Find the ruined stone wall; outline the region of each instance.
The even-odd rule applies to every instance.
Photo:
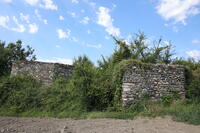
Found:
[[[55,78],[58,77],[62,77],[68,79],[70,79],[72,75],[73,66],[69,65],[60,64],[56,63],[49,63],[34,61],[24,61],[22,62],[13,62],[12,67],[11,75],[26,74],[30,75],[36,79],[41,81],[45,84],[47,84],[52,83]]]
[[[185,79],[185,68],[181,66],[169,65],[160,65],[162,64],[154,65],[146,65],[136,64],[126,69],[123,76],[122,83],[122,96],[123,106],[129,106],[134,100],[138,99],[144,94],[148,94],[151,98],[155,99],[159,99],[163,94],[171,93],[171,90],[177,90],[183,99],[185,95],[184,91]],[[12,66],[12,68],[11,75],[24,74],[24,73],[32,76],[36,79],[41,81],[46,84],[52,83],[55,78],[57,77],[61,77],[65,78],[70,79],[72,75],[73,66],[69,65],[60,64],[56,63],[51,63],[26,61],[24,62],[14,62]]]
[[[150,97],[154,99],[158,99],[164,94],[171,93],[169,92],[173,89],[177,90],[182,98],[184,98],[185,92],[184,94],[185,74],[184,75],[185,70],[184,67],[180,66],[168,65],[164,65],[158,64],[160,65],[148,65],[144,67],[145,66],[139,65],[135,65],[131,66],[128,70],[126,70],[123,76],[122,92],[122,96],[123,106],[128,106],[135,100],[140,98],[143,94],[147,93]]]

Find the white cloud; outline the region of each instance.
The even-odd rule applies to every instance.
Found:
[[[14,27],[10,29],[13,31],[18,32],[24,32],[25,30],[25,29],[24,25],[20,24],[19,23],[18,27]]]
[[[42,18],[42,17],[37,9],[35,9],[34,12],[37,18],[45,24],[48,24],[48,21],[47,20]]]
[[[56,48],[60,48],[61,46],[60,45],[56,45]]]
[[[58,9],[57,4],[56,6],[53,2],[53,0],[42,0],[43,4],[40,4],[40,8],[41,7],[45,9],[53,10],[57,10]]]
[[[7,3],[11,3],[13,1],[11,0],[2,0]]]
[[[88,24],[88,21],[91,19],[87,16],[83,18],[80,22],[80,23],[84,24]]]
[[[36,6],[36,5],[41,7],[42,8],[52,10],[57,10],[58,9],[57,5],[54,4],[53,0],[25,0],[25,2],[32,6]]]
[[[62,20],[60,21],[64,20],[64,17],[63,16],[59,16],[59,20]]]
[[[200,44],[200,40],[195,39],[191,41],[193,42],[191,43],[196,44]]]
[[[81,13],[84,13],[86,11],[83,9],[81,9]]]
[[[159,3],[157,7],[156,7],[158,14],[160,14],[164,19],[168,21],[169,20],[173,20],[175,24],[176,23],[181,23],[185,25],[186,25],[186,19],[191,16],[196,15],[200,13],[199,8],[196,6],[200,5],[200,0],[159,0]]]
[[[26,15],[22,13],[20,13],[20,18],[21,20],[27,22],[25,23],[30,23],[29,18],[30,20],[30,16],[28,14]]]
[[[53,57],[53,59],[38,59],[37,61],[47,62],[56,63],[66,64],[71,65],[73,64],[73,60],[71,59],[61,58]]]
[[[179,33],[179,31],[178,27],[174,26],[173,25],[172,30],[177,33],[178,31]]]
[[[76,13],[74,12],[68,12],[69,15],[74,18],[76,17]]]
[[[103,46],[101,44],[93,45],[95,44],[86,44],[87,47],[91,47],[94,48],[99,49]]]
[[[113,26],[113,24],[114,18],[113,20],[109,13],[109,9],[105,7],[99,7],[99,12],[97,12],[98,17],[97,24],[101,25],[105,27],[107,32],[111,35],[118,36],[120,35],[120,29]]]
[[[77,0],[71,0],[72,3],[78,4],[80,2]]]
[[[25,2],[33,6],[37,4],[39,0],[25,0]]]
[[[38,27],[34,22],[33,24],[29,24],[29,33],[33,34],[37,33],[39,28]]]
[[[171,42],[169,41],[164,40],[163,42],[165,46],[167,46],[171,44]]]
[[[0,26],[5,27],[3,28],[8,28],[8,25],[7,27],[9,20],[10,22],[10,20],[9,16],[0,16]]]
[[[113,20],[109,14],[109,9],[104,7],[100,7],[99,10],[98,14],[97,12],[98,16],[98,20],[97,23],[105,27],[109,27],[113,25],[112,24]]]
[[[94,8],[96,7],[96,3],[94,2],[89,2],[89,5]]]
[[[71,32],[68,28],[67,31],[65,31],[61,29],[57,29],[57,32],[58,36],[60,39],[69,38],[70,34],[71,34]]]
[[[120,35],[120,31],[119,28],[114,27],[110,27],[105,30],[111,35],[115,36],[119,36]]]
[[[16,17],[14,15],[12,18],[13,21],[16,26],[17,27],[13,27],[9,26],[10,18],[9,16],[0,16],[0,26],[2,26],[2,27],[7,29],[10,30],[17,32],[24,32],[25,30],[25,29],[24,25],[20,24],[19,23]]]
[[[17,32],[24,32],[26,30],[24,25],[19,23],[17,18],[14,16],[10,19],[10,17],[8,16],[0,16],[0,26],[1,26],[9,30]],[[29,33],[33,34],[38,32],[38,28],[39,29],[37,25],[34,23],[32,24],[30,24],[28,25],[29,29]],[[23,18],[22,16],[24,15],[20,14],[20,18],[23,19],[25,20],[23,21],[28,21],[27,23],[29,23],[29,21],[28,20]],[[15,23],[13,24],[17,26],[13,27],[15,26],[10,26],[9,23]],[[12,20],[13,22],[10,21]]]
[[[17,26],[18,27],[10,27],[9,29],[16,32],[24,32],[25,30],[25,29],[24,25],[20,24],[19,25],[18,19],[14,16],[12,17],[14,22]]]
[[[48,21],[45,19],[43,19],[44,24],[48,24]]]
[[[76,43],[80,41],[76,38],[77,37],[71,36],[71,31],[72,30],[68,29],[65,31],[62,29],[57,29],[58,38],[61,39],[65,39],[66,38],[71,41]]]
[[[93,48],[98,49],[99,49],[103,46],[100,44],[95,44],[89,43],[82,41],[79,42],[79,43],[84,46]]]
[[[77,38],[71,35],[71,30],[68,29],[65,31],[61,29],[57,29],[57,33],[59,38],[62,39],[66,38],[72,42],[80,44],[84,46],[94,48],[99,49],[103,46],[100,44],[95,44],[87,43],[81,40],[80,40]],[[57,45],[55,46],[58,48],[61,46]]]
[[[198,50],[192,50],[190,51],[186,51],[186,54],[191,57],[195,59],[199,59],[197,58],[200,57],[200,51]]]
[[[42,18],[38,10],[36,9],[35,8],[34,12],[36,16],[40,21]]]

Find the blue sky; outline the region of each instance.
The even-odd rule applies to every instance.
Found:
[[[38,60],[42,61],[57,62],[71,64],[74,58],[85,54],[94,62],[101,58],[101,55],[110,56],[116,46],[110,36],[112,35],[129,40],[136,33],[140,30],[146,34],[148,38],[148,42],[152,45],[152,41],[162,36],[164,40],[164,44],[167,45],[170,40],[175,49],[177,55],[185,58],[192,57],[196,59],[200,59],[200,0],[0,0],[0,40],[8,42],[14,42],[19,39],[23,41],[25,45],[29,45],[34,48]]]

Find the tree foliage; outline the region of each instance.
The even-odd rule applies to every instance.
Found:
[[[186,67],[185,75],[186,79],[186,84],[185,88],[186,92],[186,97],[192,99],[199,99],[200,101],[200,60],[198,61],[192,58],[190,58],[186,60],[182,58],[178,58],[173,61],[173,64],[182,65]]]
[[[19,61],[30,60],[34,60],[36,59],[35,55],[33,55],[34,50],[29,46],[26,47],[28,48],[23,48],[22,46],[22,42],[23,41],[19,40],[17,41],[15,42],[17,43],[10,43],[6,45],[6,43],[1,41],[0,42],[0,76],[9,74],[11,69],[12,62],[14,61],[18,61],[21,60]]]
[[[101,99],[102,91],[99,89],[97,81],[98,77],[98,73],[95,66],[94,65],[86,56],[81,56],[83,57],[78,57],[74,62],[74,69],[73,76],[71,82],[73,89],[79,99],[78,101],[81,103],[82,107],[85,110],[93,110],[101,108]]]
[[[113,37],[113,38],[115,42],[118,46],[119,47],[113,54],[111,58],[113,58],[113,63],[122,61],[124,59],[136,59],[146,63],[154,63],[152,64],[159,63],[170,64],[172,61],[172,57],[174,54],[171,43],[167,42],[169,43],[166,45],[165,44],[162,38],[161,37],[158,41],[150,42],[149,42],[146,36],[143,32],[139,32],[133,40],[129,42],[123,39],[116,39],[116,37]],[[149,43],[154,43],[152,44]]]

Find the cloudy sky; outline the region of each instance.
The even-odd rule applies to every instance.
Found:
[[[0,41],[13,42],[19,39],[23,41],[25,45],[29,45],[35,49],[38,60],[45,61],[66,63],[70,64],[74,58],[80,55],[86,55],[94,62],[101,58],[101,55],[108,56],[112,53],[115,47],[114,42],[109,35],[113,35],[119,38],[123,38],[127,40],[132,36],[139,31],[144,31],[149,39],[149,42],[162,36],[166,45],[169,40],[175,46],[175,50],[178,56],[200,58],[200,0],[0,0]]]

